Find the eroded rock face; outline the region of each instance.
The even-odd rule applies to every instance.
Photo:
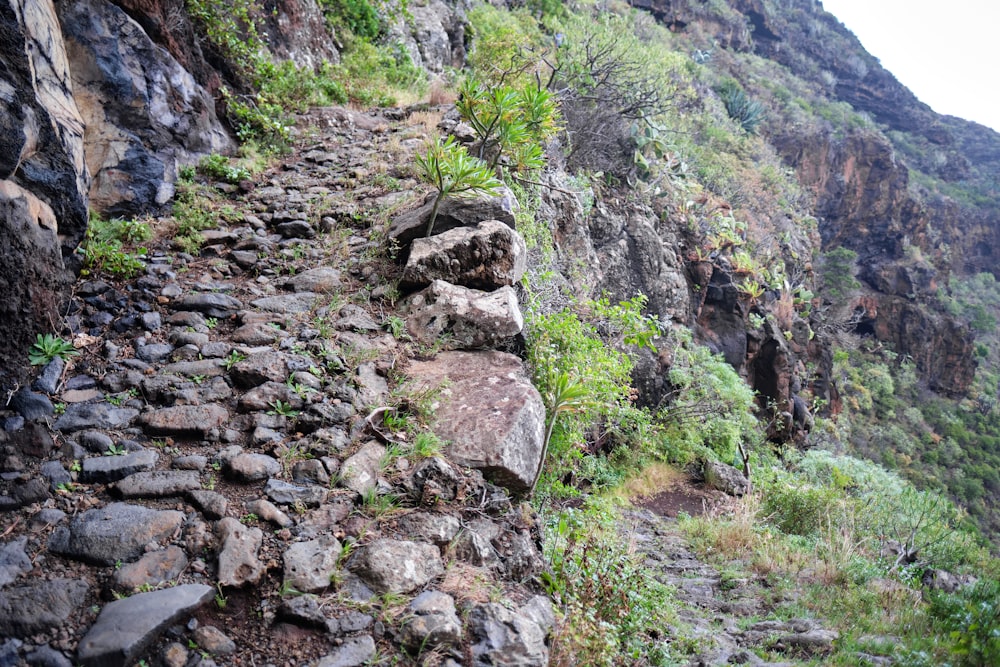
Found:
[[[439,354],[432,360],[412,363],[406,372],[417,386],[432,389],[442,387],[435,415],[434,432],[449,443],[446,452],[451,461],[481,470],[487,478],[514,491],[525,491],[532,485],[541,460],[545,415],[545,408],[540,395],[526,376],[521,360],[512,354],[492,351],[488,352],[448,352]]]
[[[314,0],[276,0],[272,11],[265,12],[263,28],[267,35],[267,44],[277,60],[292,60],[299,68],[317,68],[325,62],[339,62],[339,55],[318,3]]]
[[[26,352],[32,343],[37,332],[48,330],[64,297],[70,276],[63,266],[55,216],[52,209],[34,195],[10,181],[0,181],[0,290],[0,336],[6,343],[0,350],[0,387],[13,386],[26,364]]]
[[[57,18],[51,3],[31,0],[22,3],[0,2],[0,116],[0,302],[0,335],[6,343],[0,351],[0,387],[9,388],[19,380],[26,364],[26,352],[36,333],[51,330],[51,322],[58,320],[57,309],[66,296],[69,278],[61,257],[70,253],[84,234],[87,217],[87,173],[83,157],[83,124],[73,99],[68,64]]]
[[[76,101],[87,128],[85,140],[87,164],[93,179],[89,194],[93,208],[111,215],[135,215],[164,204],[171,198],[178,165],[195,162],[201,154],[230,152],[235,146],[217,119],[211,97],[168,52],[154,44],[139,24],[119,8],[103,0],[86,0],[59,4],[59,11],[69,57]]]

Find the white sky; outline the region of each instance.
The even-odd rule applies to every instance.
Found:
[[[925,0],[822,0],[823,8],[835,16],[858,37],[868,52],[880,60],[882,65],[921,100],[938,112],[971,120],[1000,131],[1000,0],[950,0],[946,2]]]

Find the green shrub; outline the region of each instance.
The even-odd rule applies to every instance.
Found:
[[[1000,581],[986,578],[979,581],[973,586],[962,590],[956,594],[934,593],[931,597],[931,612],[935,617],[939,627],[951,641],[951,651],[958,659],[957,664],[970,667],[986,667],[1000,664]]]
[[[577,312],[567,308],[550,314],[531,314],[527,322],[528,360],[535,384],[543,396],[555,397],[560,393],[558,384],[565,378],[566,383],[586,388],[586,403],[554,423],[549,444],[549,463],[544,477],[550,490],[555,480],[567,475],[579,475],[593,483],[595,476],[612,483],[622,480],[624,463],[647,454],[642,447],[654,445],[650,434],[651,420],[649,414],[632,405],[631,374],[634,362],[627,350],[634,340],[650,340],[658,329],[657,321],[640,315],[644,299],[638,298],[612,306],[605,302],[589,302]],[[589,441],[618,458],[617,465],[609,464],[606,458],[589,455]],[[570,490],[557,485],[556,491]],[[598,334],[597,323],[603,328]]]
[[[599,522],[610,520],[593,509],[581,511],[567,510],[551,517],[547,525],[544,554],[549,569],[542,576],[542,581],[562,613],[561,621],[554,632],[552,650],[552,664],[573,664],[611,667],[624,664],[645,665],[671,665],[664,625],[675,620],[674,603],[669,590],[644,568],[635,554],[630,553],[614,533],[605,534]]]
[[[492,169],[505,168],[512,171],[526,171],[540,168],[543,164],[543,145],[557,129],[557,113],[555,99],[548,91],[534,83],[529,83],[518,89],[504,84],[487,86],[470,75],[463,83],[456,106],[463,119],[467,120],[477,134],[479,158],[488,160]]]
[[[846,510],[843,494],[837,488],[804,483],[787,474],[779,472],[769,479],[760,484],[762,502],[761,513],[771,525],[789,535],[812,536],[829,527],[840,525]]]
[[[854,277],[854,266],[857,259],[857,253],[847,248],[841,247],[824,253],[821,268],[821,274],[823,285],[822,294],[825,300],[836,303],[846,300],[850,295],[850,293],[861,285]]]
[[[449,136],[446,140],[436,142],[428,147],[426,154],[415,158],[422,178],[436,189],[437,193],[428,222],[426,236],[431,236],[440,204],[446,198],[466,195],[485,194],[495,194],[503,185],[484,162],[470,155],[453,137]]]
[[[365,41],[374,42],[385,32],[385,26],[377,8],[373,6],[366,0],[320,0],[320,4],[327,19],[336,33],[340,33],[342,29],[346,29],[355,37]]]
[[[760,440],[759,426],[755,417],[756,405],[754,393],[720,354],[714,354],[706,347],[694,343],[688,329],[676,329],[670,333],[669,344],[674,359],[667,376],[672,390],[655,416],[657,421],[665,426],[667,437],[664,458],[677,463],[687,463],[697,456],[708,455],[730,464],[740,465],[737,452],[741,443],[748,449]]]
[[[536,55],[531,52],[543,43],[543,37],[535,18],[525,10],[504,11],[485,3],[477,6],[468,13],[469,23],[472,33],[472,45],[467,60],[469,66],[475,74],[489,86],[502,84],[511,85],[522,85],[528,82],[539,63]]]
[[[91,215],[84,241],[77,252],[82,256],[83,268],[80,274],[104,273],[113,277],[128,279],[133,277],[146,268],[141,258],[147,254],[146,248],[138,247],[133,252],[126,248],[151,239],[153,234],[148,222],[132,219],[116,219],[104,220],[95,215]]]

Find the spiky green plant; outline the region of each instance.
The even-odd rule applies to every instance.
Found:
[[[548,384],[549,390],[546,394],[548,413],[548,422],[538,469],[535,474],[531,487],[533,491],[541,475],[555,423],[560,414],[575,412],[587,409],[592,402],[588,388],[577,380],[570,377],[569,373],[552,370]]]
[[[765,108],[760,102],[751,99],[739,85],[732,81],[727,81],[719,91],[720,97],[730,117],[740,125],[743,130],[750,134],[754,134],[765,116]]]
[[[38,334],[35,342],[29,350],[29,361],[31,365],[43,365],[47,364],[57,357],[67,360],[70,357],[80,353],[73,347],[72,343],[61,338],[50,334]]]
[[[438,193],[435,199],[427,227],[426,236],[431,236],[441,201],[448,197],[477,194],[496,194],[503,185],[483,161],[470,155],[452,136],[429,146],[426,155],[416,157],[416,161],[424,180],[437,189]]]

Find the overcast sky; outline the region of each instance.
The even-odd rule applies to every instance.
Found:
[[[858,37],[868,52],[874,56],[922,101],[938,112],[972,120],[1000,131],[1000,0],[950,0],[946,2],[923,0],[822,0],[823,7],[835,16]]]

